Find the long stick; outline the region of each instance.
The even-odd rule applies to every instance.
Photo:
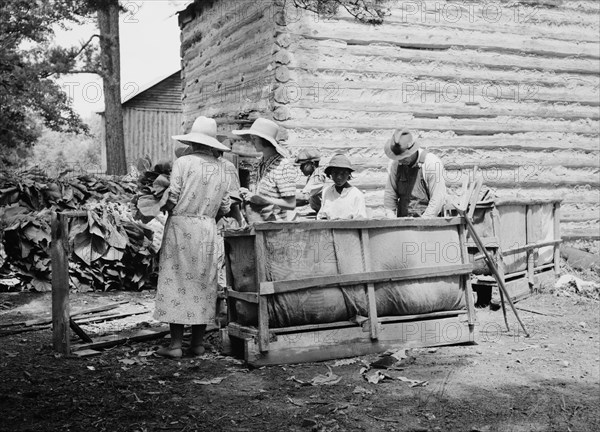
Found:
[[[464,210],[458,209],[459,214],[464,218],[467,223],[467,226],[471,235],[475,241],[478,247],[480,252],[484,254],[489,267],[496,279],[500,288],[504,294],[526,336],[526,338],[530,336],[521,320],[504,284],[503,278],[499,275],[498,270],[476,231],[470,219]]]
[[[507,318],[505,303],[504,299],[504,295],[502,290],[499,291],[500,296],[501,304],[502,311],[506,327],[509,332],[510,328]]]

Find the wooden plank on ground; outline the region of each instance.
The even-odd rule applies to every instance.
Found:
[[[84,315],[107,311],[118,308],[121,305],[125,303],[129,303],[128,299],[107,305],[86,309],[71,314],[69,318],[75,318]],[[35,319],[13,324],[14,325],[23,325],[28,326],[41,325],[48,324],[52,322],[52,318],[42,318],[38,319]],[[75,320],[79,323],[80,319]]]
[[[378,353],[393,349],[438,346],[474,342],[474,328],[460,317],[449,317],[445,318],[385,324],[381,327],[378,340],[372,340],[370,335],[364,333],[360,327],[333,329],[299,333],[295,333],[291,335],[278,335],[276,339],[271,341],[268,352],[260,352],[258,345],[254,339],[246,339],[246,361],[253,366],[320,361]]]
[[[86,357],[93,356],[101,354],[101,351],[99,351],[91,349],[82,349],[84,350],[79,350],[74,352],[73,355],[77,356],[78,357]]]
[[[152,330],[143,330],[132,336],[124,336],[120,337],[116,335],[110,336],[92,343],[73,345],[73,351],[77,351],[85,349],[102,349],[111,347],[130,342],[142,342],[161,338],[171,333],[167,327],[162,329]]]

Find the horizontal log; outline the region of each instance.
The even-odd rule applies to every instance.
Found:
[[[251,36],[256,36],[255,28],[272,24],[272,15],[267,4],[262,6],[252,1],[241,1],[237,2],[220,2],[212,7],[205,10],[182,29],[182,47],[188,47],[194,42],[212,48],[217,45],[209,41],[219,40],[225,42],[229,40],[245,36],[244,40]]]
[[[547,103],[537,103],[532,101],[514,102],[510,99],[490,103],[481,99],[482,104],[476,102],[472,105],[467,101],[468,95],[460,95],[452,90],[451,94],[440,88],[440,93],[432,92],[430,97],[424,96],[425,103],[407,101],[403,104],[401,100],[369,100],[369,98],[355,99],[342,88],[335,87],[335,100],[327,105],[323,100],[316,102],[303,97],[298,100],[293,96],[289,106],[298,109],[312,109],[326,108],[337,111],[364,112],[390,114],[409,114],[417,118],[437,118],[442,117],[465,118],[488,118],[492,120],[498,117],[517,117],[552,118],[569,120],[592,119],[596,120],[600,119],[599,107],[575,105],[559,105]],[[293,88],[289,86],[289,91],[297,95],[298,89],[306,95],[313,93],[313,89],[306,87]],[[458,103],[448,103],[444,101],[456,95]],[[329,90],[321,90],[321,94],[324,98]],[[465,87],[464,91],[471,91]],[[407,98],[414,99],[412,95]],[[440,101],[436,102],[438,96]]]
[[[498,150],[480,151],[442,149],[432,152],[440,158],[447,170],[455,170],[468,169],[477,166],[483,169],[496,170],[510,170],[515,172],[515,179],[525,179],[533,177],[537,173],[551,167],[560,167],[577,169],[600,168],[599,152],[589,154],[581,152],[570,155],[565,152],[549,153],[541,155],[535,152],[513,152],[514,158],[508,159],[505,151]],[[383,148],[374,148],[370,155],[354,155],[350,152],[345,152],[358,172],[368,169],[379,170],[386,170],[390,160],[384,155]],[[336,153],[321,151],[321,160],[325,163]]]
[[[566,150],[573,151],[599,151],[598,140],[597,136],[592,136],[558,133],[542,133],[502,134],[474,136],[465,135],[455,136],[437,131],[419,131],[419,139],[422,146],[431,149],[505,149],[509,151],[523,150],[544,151]],[[295,154],[300,148],[316,146],[326,152],[348,152],[352,155],[360,155],[367,156],[371,154],[373,146],[382,146],[391,137],[391,132],[387,130],[375,130],[368,132],[360,132],[353,130],[327,130],[295,129],[291,128],[287,130],[288,136],[286,146]]]
[[[517,54],[494,53],[468,49],[464,47],[454,47],[441,51],[412,49],[387,43],[380,43],[368,45],[351,45],[339,39],[323,41],[318,41],[304,38],[299,34],[290,48],[295,54],[290,66],[295,65],[309,69],[314,69],[316,65],[310,64],[322,56],[327,56],[333,62],[343,61],[336,56],[332,55],[344,50],[346,56],[353,57],[365,57],[364,65],[368,65],[369,59],[389,58],[393,62],[426,63],[436,65],[453,65],[460,67],[470,64],[485,68],[501,70],[511,70],[516,69],[552,73],[561,73],[583,75],[597,75],[600,71],[600,64],[592,59],[543,57],[525,56]],[[300,60],[301,50],[305,50],[307,54]],[[318,57],[314,55],[312,61],[310,53],[319,53]]]
[[[510,38],[504,38],[494,34],[471,30],[452,30],[440,28],[432,29],[425,26],[369,26],[353,21],[339,22],[334,24],[305,20],[300,21],[294,26],[288,26],[291,33],[317,40],[340,39],[350,44],[356,44],[367,45],[375,43],[388,43],[405,47],[433,49],[447,49],[453,46],[459,46],[471,49],[487,51],[515,53],[526,55],[538,55],[556,57],[585,57],[595,59],[600,58],[597,44],[589,42],[580,42],[549,40],[542,40],[520,35],[514,35]]]
[[[226,54],[212,57],[210,66],[206,66],[206,58],[199,58],[195,61],[185,65],[185,71],[182,76],[184,80],[184,90],[198,92],[203,89],[213,93],[217,93],[225,88],[234,88],[234,86],[244,86],[243,90],[247,93],[253,92],[264,80],[271,80],[272,73],[268,73],[267,69],[271,59],[271,54],[262,50],[251,50],[242,55],[244,51],[240,49],[240,53],[232,53],[237,59],[231,60]],[[220,83],[223,87],[218,87]]]
[[[292,280],[265,282],[260,282],[260,295],[267,295],[278,294],[316,287],[362,285],[360,284],[383,282],[420,279],[437,277],[461,275],[470,273],[474,267],[470,264],[457,265],[383,271],[356,273],[358,274],[342,274],[338,275],[314,277]]]
[[[587,229],[564,229],[561,224],[561,237],[564,241],[583,240],[600,240],[600,227],[594,227]]]
[[[450,108],[473,107],[466,110],[514,108],[506,111],[506,115],[517,115],[518,110],[537,109],[540,116],[550,116],[565,109],[553,105],[559,103],[584,105],[583,110],[600,105],[598,87],[590,84],[570,88],[564,85],[553,87],[543,86],[533,83],[524,83],[517,81],[506,83],[493,80],[493,75],[488,74],[488,80],[457,83],[453,76],[439,77],[425,75],[417,78],[410,76],[397,76],[396,83],[387,85],[384,79],[365,79],[364,75],[360,74],[361,80],[340,82],[336,79],[301,79],[283,84],[276,88],[273,96],[276,102],[290,105],[291,109],[297,105],[312,109],[335,110],[341,107],[348,110],[357,109],[352,103],[362,102],[369,107],[379,104],[377,111],[398,111],[400,103],[435,107],[446,111]],[[425,111],[423,116],[431,117],[435,110],[429,112]],[[341,70],[341,76],[349,71]],[[366,106],[362,111],[369,111]]]
[[[383,118],[372,116],[365,112],[363,117],[357,113],[351,118],[344,118],[338,119],[322,117],[316,110],[312,110],[302,118],[296,113],[295,119],[279,123],[286,128],[325,129],[353,129],[357,131],[367,132],[384,129],[391,132],[401,124],[407,124],[410,120],[411,128],[430,131],[451,131],[458,135],[462,134],[475,135],[492,135],[500,133],[554,132],[560,132],[596,135],[599,127],[598,122],[577,123],[573,122],[549,120],[536,120],[507,119],[505,124],[501,118],[496,122],[485,119],[478,120],[470,119],[454,119],[450,118],[438,119],[414,119],[409,116],[402,118],[398,116]],[[341,117],[347,117],[344,113]]]
[[[598,29],[597,12],[592,10],[584,11],[575,9],[570,11],[561,10],[558,14],[551,9],[542,9],[537,6],[527,7],[519,3],[505,4],[499,7],[497,3],[493,5],[473,3],[468,6],[450,3],[442,4],[438,2],[417,2],[398,7],[390,8],[390,15],[385,17],[385,25],[420,25],[434,28],[442,28],[459,30],[464,29],[492,33],[500,37],[511,37],[515,35],[534,37],[542,39],[556,39],[576,42],[581,41],[594,42],[598,41],[597,33]],[[339,17],[338,19],[347,21],[352,18]]]
[[[598,191],[589,186],[576,188],[568,187],[531,188],[524,191],[513,187],[507,188],[498,187],[493,189],[493,191],[499,200],[506,199],[520,198],[527,200],[562,200],[561,209],[561,217],[572,213],[576,213],[580,208],[587,209],[586,212],[593,215],[595,210],[600,207],[600,202],[598,199]],[[383,183],[380,188],[365,191],[365,197],[368,203],[383,203]],[[449,186],[449,193],[454,193],[460,188],[461,184],[453,184],[451,189]],[[484,182],[484,187],[489,186],[489,183]],[[357,185],[356,181],[351,183]],[[596,216],[600,213],[596,212]]]
[[[379,87],[400,88],[402,83],[410,82],[426,77],[432,80],[466,83],[496,84],[514,88],[528,84],[533,84],[540,87],[565,86],[575,87],[583,85],[598,85],[597,67],[581,62],[581,74],[574,71],[559,71],[548,69],[532,68],[516,69],[516,65],[485,64],[485,57],[472,55],[469,62],[462,58],[464,53],[458,50],[444,57],[440,55],[435,58],[431,55],[420,60],[414,58],[408,59],[411,53],[392,47],[371,47],[363,52],[341,43],[326,41],[316,44],[305,44],[301,40],[289,49],[294,51],[292,59],[288,66],[291,80],[305,77],[309,87],[311,80],[324,83],[330,81],[339,81],[349,85],[376,85],[379,81]],[[455,59],[458,55],[460,62]]]
[[[546,188],[551,189],[559,187],[596,188],[600,186],[600,180],[597,170],[567,169],[560,167],[545,170],[540,169],[533,173],[525,172],[517,168],[500,170],[484,167],[481,173],[485,186],[493,188],[520,189]],[[372,170],[368,169],[360,172],[356,172],[351,183],[364,191],[383,189],[387,178],[387,173],[383,170]],[[463,170],[445,170],[445,177],[446,183],[449,187],[456,188],[461,186],[463,179],[471,177],[471,169]]]

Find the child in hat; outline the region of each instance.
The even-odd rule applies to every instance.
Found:
[[[333,180],[334,184],[324,188],[323,192],[321,209],[317,215],[317,219],[352,219],[367,218],[367,214],[364,194],[357,188],[349,184],[348,180],[352,178],[351,174],[354,170],[350,161],[344,154],[336,154],[331,159],[325,171],[326,176]]]
[[[295,160],[295,164],[299,166],[301,171],[307,178],[305,186],[296,196],[296,206],[308,204],[314,212],[318,212],[321,207],[322,192],[327,180],[323,170],[319,165],[320,159],[320,153],[317,149],[311,148],[306,149],[302,149],[298,154]]]

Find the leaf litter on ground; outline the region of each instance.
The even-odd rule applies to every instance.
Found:
[[[217,377],[210,379],[199,380],[195,380],[191,381],[195,384],[204,385],[210,385],[219,384],[229,376],[225,376],[223,377]]]
[[[293,381],[304,386],[313,385],[311,386],[326,385],[333,385],[339,383],[343,377],[337,375],[333,373],[330,366],[326,365],[329,370],[326,374],[319,374],[314,377],[309,381],[303,381],[293,376],[287,378],[286,381]]]

